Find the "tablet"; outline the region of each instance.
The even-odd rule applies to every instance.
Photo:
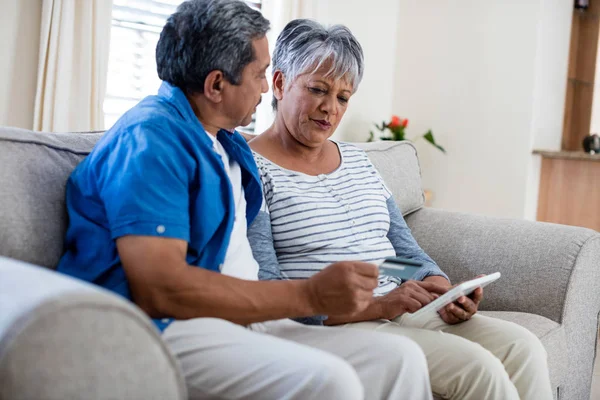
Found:
[[[501,277],[500,271],[489,275],[464,282],[456,286],[435,300],[420,309],[414,313],[408,314],[405,318],[415,319],[424,317],[432,313],[435,313],[447,305],[455,301],[462,296],[466,296],[473,292],[477,287],[483,287]]]

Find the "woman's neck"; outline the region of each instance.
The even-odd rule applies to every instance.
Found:
[[[269,139],[273,141],[282,153],[288,156],[310,163],[316,163],[322,160],[327,153],[326,148],[329,144],[329,140],[327,140],[321,144],[315,147],[307,146],[297,140],[289,131],[283,122],[276,120],[270,128],[265,133]]]

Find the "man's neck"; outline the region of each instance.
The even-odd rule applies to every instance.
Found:
[[[196,117],[206,132],[215,137],[220,129],[218,125],[214,123],[211,119],[206,117],[214,113],[202,110],[198,103],[199,102],[195,99],[190,94],[186,94],[186,97]]]

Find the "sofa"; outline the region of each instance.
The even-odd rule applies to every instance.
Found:
[[[65,183],[71,171],[92,149],[103,133],[43,133],[13,128],[0,128],[0,399],[185,399],[186,390],[180,369],[148,318],[134,305],[102,289],[54,272],[61,254],[68,219],[64,202]],[[527,328],[539,337],[547,350],[551,377],[557,399],[589,399],[600,308],[600,234],[590,229],[518,220],[496,218],[425,208],[421,185],[419,164],[415,148],[408,142],[377,142],[361,144],[391,190],[419,244],[434,258],[455,283],[479,274],[501,271],[501,280],[487,287],[481,309],[483,314],[515,322]]]

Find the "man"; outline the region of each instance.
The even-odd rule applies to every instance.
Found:
[[[370,332],[357,333],[335,328],[307,327],[287,319],[318,314],[345,314],[362,311],[367,305],[377,284],[377,267],[359,262],[336,263],[307,281],[257,282],[258,266],[252,255],[245,232],[260,208],[262,198],[257,169],[247,144],[233,128],[249,123],[262,94],[268,90],[265,72],[270,61],[266,33],[270,24],[259,13],[237,0],[192,0],[181,4],[163,28],[156,52],[158,75],[164,81],[157,96],[149,96],[128,112],[102,138],[92,153],[75,169],[67,184],[67,203],[70,219],[65,252],[58,269],[63,272],[93,282],[132,300],[153,319],[170,349],[179,361],[185,377],[190,398],[331,399],[431,399],[425,357],[414,343],[404,338]]]

